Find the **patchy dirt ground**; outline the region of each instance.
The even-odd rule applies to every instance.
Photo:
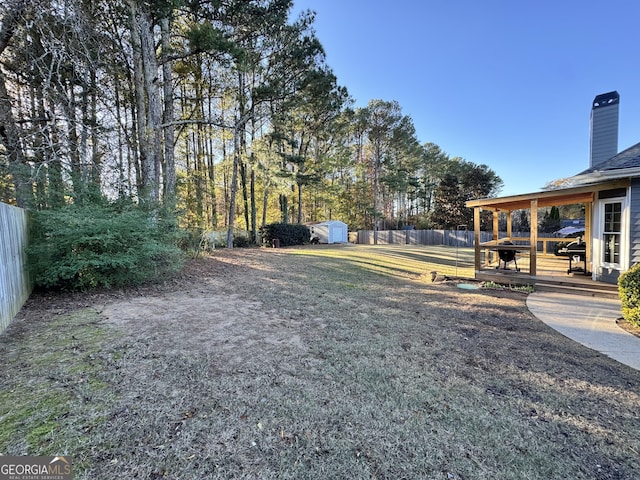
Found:
[[[1,454],[49,454],[52,445],[73,457],[78,467],[76,478],[244,478],[613,479],[640,478],[640,373],[564,338],[534,318],[525,307],[525,294],[499,291],[461,291],[452,283],[429,284],[414,276],[382,275],[360,262],[297,255],[295,250],[253,249],[215,252],[215,256],[193,260],[182,274],[163,283],[135,290],[71,295],[34,295],[0,341],[0,360],[6,367],[0,379],[2,390],[18,392],[25,381],[65,395],[46,418],[47,429],[34,436],[43,415],[17,418],[15,397],[0,395],[0,419],[14,419],[11,434],[0,435]],[[38,363],[35,358],[43,352],[28,339],[47,338],[47,328],[61,339],[50,346],[66,355]]]
[[[637,325],[632,324],[623,318],[621,316],[616,322],[618,326],[629,333],[630,333],[640,338],[640,327],[636,326]]]

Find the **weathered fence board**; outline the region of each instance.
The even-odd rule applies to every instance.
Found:
[[[4,331],[29,296],[31,288],[26,265],[25,249],[28,239],[28,219],[26,211],[0,202],[0,333]]]

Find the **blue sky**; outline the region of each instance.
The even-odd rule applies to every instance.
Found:
[[[537,0],[295,0],[295,11],[312,10],[316,12],[315,30],[326,51],[328,64],[356,101],[356,106],[366,106],[370,99],[397,100],[406,115],[412,116],[420,143],[434,142],[451,156],[490,166],[505,182],[501,196],[540,191],[548,181],[573,175],[587,168],[589,160],[589,124],[591,104],[596,95],[615,90],[620,94],[619,151],[640,141],[640,6],[635,0]]]

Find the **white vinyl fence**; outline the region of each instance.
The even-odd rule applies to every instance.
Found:
[[[27,299],[31,290],[30,282],[28,277],[25,252],[28,239],[28,217],[26,211],[0,202],[0,334],[4,331]]]

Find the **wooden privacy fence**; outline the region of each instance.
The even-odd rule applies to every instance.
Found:
[[[400,244],[419,245],[440,245],[466,247],[473,247],[474,237],[474,231],[456,230],[384,230],[377,232],[377,244],[382,245]],[[375,244],[374,237],[374,231],[366,230],[358,230],[357,244]],[[493,239],[493,232],[481,232],[481,241],[488,241]]]
[[[4,331],[29,296],[31,287],[27,271],[25,251],[28,239],[28,217],[26,211],[0,202],[0,333]]]
[[[474,232],[471,230],[386,230],[378,231],[378,245],[404,244],[415,245],[441,245],[457,247],[467,247],[472,248],[474,245]],[[375,244],[374,237],[374,231],[366,230],[358,230],[356,244]],[[493,233],[488,231],[480,231],[480,243],[487,242],[493,240]],[[512,238],[518,237],[529,238],[530,232],[512,232]],[[506,232],[500,232],[499,237],[502,238],[506,236]],[[544,234],[549,237],[558,237],[554,234]],[[538,251],[544,243],[539,242]],[[518,244],[523,242],[514,240],[514,243]],[[566,241],[563,237],[562,241]]]

